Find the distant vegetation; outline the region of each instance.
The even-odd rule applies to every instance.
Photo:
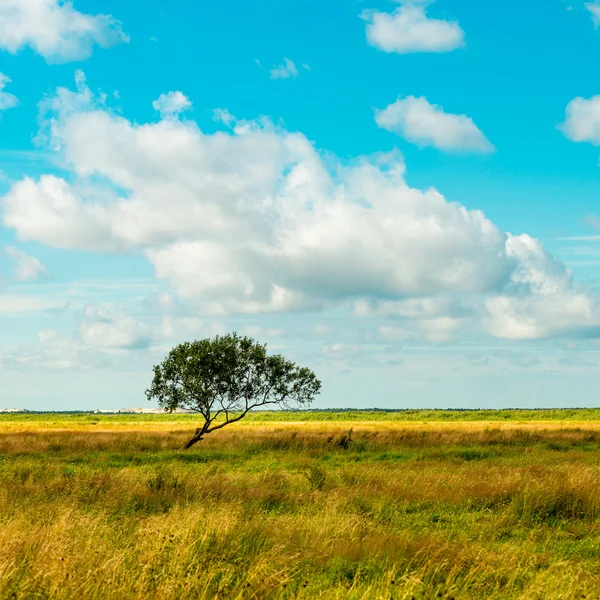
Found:
[[[92,598],[307,599],[452,598],[600,598],[600,537],[600,423],[600,411],[418,412],[345,412],[261,413],[215,433],[189,452],[175,450],[188,439],[190,415],[13,415],[0,417],[0,598]]]
[[[349,409],[282,410],[272,411],[257,410],[247,415],[244,422],[274,422],[323,421],[396,421],[419,422],[506,421],[600,421],[600,408],[552,409],[509,409],[491,410],[451,409],[445,410],[431,409],[405,409],[391,410],[373,408],[361,410]],[[0,423],[10,421],[33,421],[88,422],[94,421],[101,422],[198,422],[198,414],[168,414],[96,413],[91,411],[71,412],[39,412],[31,411],[27,413],[0,413]]]

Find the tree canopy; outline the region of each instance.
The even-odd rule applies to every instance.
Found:
[[[166,358],[154,368],[154,376],[151,386],[146,392],[147,400],[157,400],[160,407],[170,411],[180,408],[196,411],[205,421],[185,447],[190,447],[202,439],[205,435],[243,418],[252,410],[259,407],[274,406],[281,408],[290,408],[308,406],[320,391],[321,383],[309,368],[301,367],[279,355],[268,355],[266,346],[249,337],[240,337],[235,333],[180,344],[172,349]]]

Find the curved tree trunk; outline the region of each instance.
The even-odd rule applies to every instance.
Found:
[[[195,444],[203,439],[204,431],[200,429],[197,429],[195,435],[188,442],[185,446],[186,447],[183,448],[188,449]]]

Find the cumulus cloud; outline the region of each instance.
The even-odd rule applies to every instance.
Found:
[[[150,328],[142,322],[138,321],[123,311],[112,312],[100,307],[86,306],[83,312],[83,318],[79,327],[79,335],[82,342],[88,347],[122,349],[136,349],[147,348],[150,344],[152,337]]]
[[[115,360],[95,349],[87,347],[80,341],[51,330],[41,330],[38,335],[39,344],[35,346],[20,346],[16,348],[0,352],[0,365],[13,369],[30,369],[34,368],[59,370],[88,369],[112,366],[117,366]]]
[[[320,307],[325,302],[372,295],[411,296],[450,292],[479,292],[501,287],[512,267],[504,252],[505,236],[483,214],[449,202],[434,189],[422,191],[409,187],[404,178],[404,165],[396,154],[362,158],[350,164],[327,164],[304,135],[284,131],[267,122],[236,122],[231,132],[204,133],[193,123],[166,119],[154,124],[136,125],[92,103],[88,89],[82,86],[76,94],[59,89],[48,135],[50,146],[59,148],[76,175],[106,179],[111,186],[127,191],[122,196],[90,194],[88,186],[70,183],[54,174],[17,182],[2,201],[4,224],[15,229],[21,239],[35,240],[54,247],[108,251],[141,247],[155,268],[158,277],[169,281],[183,298],[203,303],[208,312],[245,312],[286,311]]]
[[[531,340],[558,337],[600,337],[600,304],[596,296],[576,285],[571,271],[547,252],[539,241],[525,234],[517,236],[507,234],[504,253],[514,266],[501,289],[483,294],[440,295],[435,297],[415,298],[404,300],[361,300],[355,303],[354,312],[356,316],[392,318],[400,321],[401,325],[379,327],[378,338],[396,342],[425,339],[438,343],[450,341],[463,332],[473,330],[479,321],[492,337],[514,340]]]
[[[14,54],[27,47],[44,57],[47,61],[55,63],[86,59],[90,56],[95,45],[105,48],[130,40],[122,30],[121,23],[109,15],[90,15],[79,12],[74,8],[73,3],[60,0],[1,0],[0,5],[0,48]]]
[[[432,146],[440,150],[449,151],[463,150],[481,152],[491,152],[495,149],[484,134],[475,124],[472,119],[464,115],[458,115],[447,113],[439,106],[430,104],[425,97],[408,96],[405,100],[400,98],[383,109],[375,111],[375,119],[378,126],[401,136],[407,140],[420,146]]]
[[[517,265],[503,294],[489,296],[484,303],[488,316],[483,320],[489,332],[496,337],[518,340],[531,339],[568,335],[597,337],[600,333],[600,306],[596,297],[577,289],[574,285],[572,273],[561,262],[556,260],[546,252],[540,242],[524,234],[520,236],[507,236],[507,254],[515,259]]]
[[[293,61],[285,57],[283,64],[277,66],[270,70],[270,75],[271,79],[283,79],[294,78],[298,76],[298,71]]]
[[[0,73],[0,111],[6,110],[14,107],[18,105],[19,101],[17,97],[10,93],[3,91],[7,84],[11,82],[11,79],[3,73]]]
[[[361,157],[349,162],[322,155],[304,135],[286,131],[267,120],[241,121],[227,113],[227,130],[206,134],[194,122],[165,118],[154,124],[137,124],[115,114],[94,98],[81,75],[77,92],[61,89],[49,102],[44,137],[72,172],[70,181],[52,174],[16,182],[0,202],[3,221],[23,240],[34,240],[52,247],[109,252],[136,249],[144,252],[158,276],[199,315],[214,314],[305,311],[356,305],[356,314],[383,314],[410,322],[421,338],[443,343],[480,321],[493,336],[523,339],[563,335],[570,330],[590,336],[599,322],[594,297],[578,289],[566,267],[546,253],[537,239],[504,234],[481,212],[447,201],[436,189],[412,189],[406,182],[404,164],[397,153]],[[130,323],[113,336],[100,318],[91,319],[96,338],[134,345],[143,334]]]
[[[153,329],[129,316],[120,306],[110,310],[103,307],[87,306],[82,310],[80,328],[71,336],[47,328],[38,332],[38,345],[23,345],[0,352],[0,364],[11,369],[30,369],[34,368],[58,370],[65,369],[71,370],[109,368],[116,369],[134,365],[137,353],[132,351],[147,351],[151,339],[155,341],[163,340],[161,328]]]
[[[430,18],[426,15],[426,8],[431,0],[400,0],[400,6],[390,13],[373,10],[366,10],[362,12],[361,17],[367,24],[366,29],[367,40],[369,44],[385,52],[405,53],[422,52],[448,52],[465,46],[464,33],[457,22],[448,21]]]
[[[557,126],[564,134],[569,139],[576,142],[588,142],[594,145],[600,145],[600,94],[589,99],[578,97],[574,99],[567,105],[565,122]]]
[[[176,117],[183,112],[190,110],[193,107],[191,102],[181,91],[172,91],[165,94],[161,94],[158,99],[152,103],[153,108],[158,111],[163,118]]]
[[[40,260],[23,252],[12,246],[8,246],[4,250],[15,263],[15,269],[14,274],[16,279],[20,281],[31,281],[48,275],[48,272]]]
[[[528,340],[562,336],[589,337],[600,337],[600,309],[596,298],[585,293],[575,293],[570,290],[556,294],[526,297],[512,296],[497,296],[488,298],[484,304],[489,315],[484,321],[489,333],[496,337],[517,340]]]
[[[31,367],[53,369],[119,368],[139,364],[139,359],[151,352],[165,352],[175,344],[197,337],[212,337],[217,334],[224,334],[227,330],[222,324],[205,322],[196,317],[165,314],[159,320],[153,319],[154,324],[150,325],[128,313],[123,305],[116,304],[102,306],[86,305],[78,313],[79,325],[70,336],[53,330],[41,330],[38,334],[38,345],[18,346],[1,352],[4,365],[13,368]],[[3,312],[3,297],[0,295],[0,313]]]

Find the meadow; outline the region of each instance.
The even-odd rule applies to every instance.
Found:
[[[600,598],[600,410],[575,411],[450,411],[259,413],[214,433],[188,451],[180,449],[193,433],[197,420],[191,415],[0,414],[0,599],[17,598],[180,598],[328,598],[420,598]]]

